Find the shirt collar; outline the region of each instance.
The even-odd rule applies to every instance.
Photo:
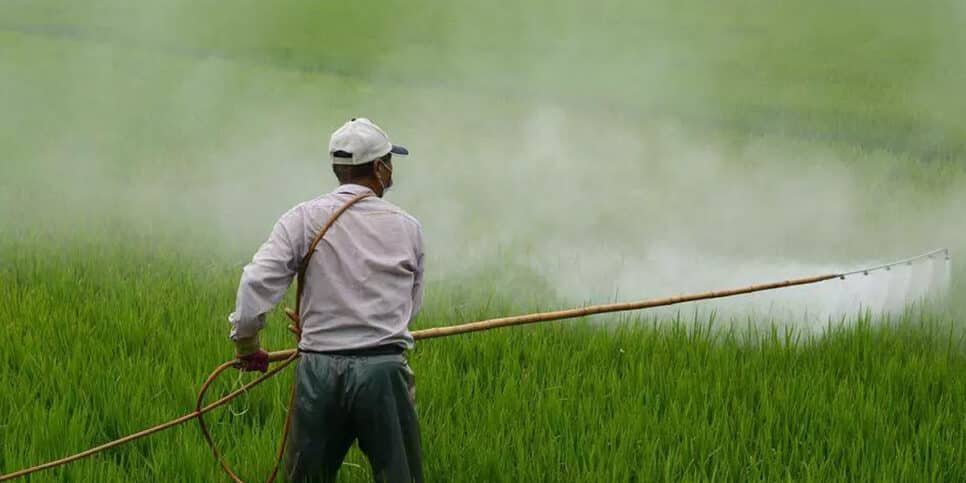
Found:
[[[369,188],[358,184],[347,183],[339,186],[333,193],[345,194],[349,194],[356,195],[364,193],[370,193],[375,195],[375,192]]]

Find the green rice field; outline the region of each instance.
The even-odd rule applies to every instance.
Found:
[[[325,155],[329,134],[350,116],[370,116],[414,154],[395,163],[397,185],[387,196],[422,221],[428,249],[426,300],[414,330],[545,310],[722,288],[754,265],[767,267],[767,282],[947,247],[954,253],[952,285],[944,301],[911,305],[900,315],[887,316],[855,306],[856,317],[828,318],[817,327],[792,320],[753,319],[689,307],[551,323],[420,342],[411,354],[427,481],[966,481],[966,284],[956,255],[966,252],[966,36],[966,7],[953,0],[768,2],[764,0],[626,1],[239,1],[3,0],[0,14],[0,475],[58,458],[188,413],[204,376],[234,354],[226,332],[240,272],[281,212],[336,186]],[[37,474],[25,481],[227,481],[192,423],[83,461]],[[246,481],[259,481],[272,470],[292,376],[288,371],[208,417],[219,445]],[[262,340],[273,351],[294,345],[280,310],[272,314]],[[353,448],[340,473],[340,481],[371,481],[365,456]],[[254,376],[229,372],[211,391],[226,393]]]

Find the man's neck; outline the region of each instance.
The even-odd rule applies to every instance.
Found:
[[[384,191],[380,183],[376,180],[370,179],[364,180],[357,180],[346,183],[347,184],[352,184],[362,186],[371,189],[377,196],[381,198]]]

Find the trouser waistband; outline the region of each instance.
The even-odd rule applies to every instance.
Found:
[[[365,348],[348,349],[329,351],[319,351],[299,348],[299,352],[305,353],[326,355],[335,356],[363,357],[368,356],[395,355],[403,354],[405,350],[403,346],[396,344],[385,345]]]

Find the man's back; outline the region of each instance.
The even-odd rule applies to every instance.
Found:
[[[418,312],[422,297],[423,251],[420,227],[416,220],[391,203],[374,195],[357,203],[339,217],[319,244],[307,270],[300,314],[302,335],[299,347],[304,350],[324,352],[392,345],[408,349],[414,345],[407,325]],[[235,312],[229,317],[234,326],[233,337],[248,338],[263,326],[265,312],[277,303],[295,274],[314,238],[334,212],[354,196],[372,190],[360,185],[344,184],[331,193],[296,206],[281,217],[268,240],[261,247],[243,273]]]
[[[413,341],[407,326],[418,311],[421,300],[423,249],[419,223],[389,201],[373,196],[356,203],[334,223],[318,246],[308,266],[300,313],[302,334],[300,349],[316,351],[328,351],[363,348],[395,344],[410,349]],[[301,261],[312,241],[332,214],[354,196],[371,190],[358,185],[346,184],[326,196],[300,204],[282,218]]]

